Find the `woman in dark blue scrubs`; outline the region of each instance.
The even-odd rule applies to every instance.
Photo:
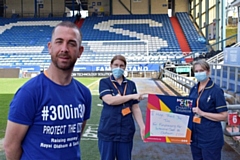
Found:
[[[112,70],[112,75],[109,77],[101,79],[99,83],[99,96],[103,103],[103,108],[101,114],[98,130],[98,144],[101,157],[101,160],[131,160],[131,155],[133,144],[133,138],[135,131],[135,124],[133,118],[134,117],[139,126],[142,140],[144,139],[145,126],[142,118],[142,114],[138,104],[141,99],[142,101],[143,96],[137,93],[136,84],[132,81],[127,79],[123,76],[126,65],[126,58],[120,55],[115,55],[111,61],[110,66]]]
[[[224,144],[224,140],[223,133],[220,121],[226,120],[228,115],[226,103],[223,90],[211,80],[210,75],[210,67],[208,63],[204,60],[199,60],[193,64],[193,69],[195,77],[198,82],[190,91],[189,97],[197,99],[197,105],[193,109],[193,113],[195,113],[193,120],[192,138],[191,147],[192,154],[193,160],[221,160],[221,151]]]

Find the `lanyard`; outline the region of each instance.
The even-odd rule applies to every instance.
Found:
[[[121,94],[120,90],[119,90],[114,82],[112,82],[111,76],[110,79],[113,85],[116,89],[118,91],[119,95],[122,95],[122,96],[126,95],[127,83],[125,85],[123,95]]]
[[[196,102],[197,108],[199,104],[199,100],[206,87],[207,83],[208,84],[209,78],[206,84],[202,90],[202,91],[198,97]],[[199,86],[198,88],[198,94],[199,92]]]

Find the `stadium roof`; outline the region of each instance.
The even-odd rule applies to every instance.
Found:
[[[240,0],[236,0],[232,2],[231,5],[234,6],[240,6]]]

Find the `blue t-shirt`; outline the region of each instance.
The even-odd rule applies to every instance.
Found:
[[[190,144],[201,148],[209,148],[213,149],[220,148],[222,147],[224,143],[222,127],[220,122],[210,120],[204,117],[201,117],[201,122],[200,124],[196,123],[193,123],[192,134],[192,143]],[[205,112],[216,113],[224,112],[228,110],[227,108],[223,90],[210,79],[205,88],[199,100],[199,105],[198,105],[201,110]],[[198,87],[199,83],[193,87],[190,91],[189,97],[192,98],[198,98],[199,94],[201,94],[202,93],[198,93]]]
[[[138,103],[138,101],[136,100],[131,100],[123,104],[117,105],[109,105],[103,101],[103,108],[101,114],[98,130],[98,138],[105,141],[115,141],[128,142],[132,141],[135,131],[135,124],[133,119],[132,112],[124,116],[122,114],[122,109],[129,107],[131,111],[133,105]],[[99,88],[100,98],[108,94],[110,94],[113,96],[118,96],[119,92],[117,91],[119,90],[121,95],[123,95],[125,87],[126,85],[126,95],[132,94],[136,94],[137,90],[134,82],[126,79],[124,78],[122,83],[120,86],[118,82],[117,83],[113,76],[110,77],[101,79],[100,82]],[[115,87],[116,85],[117,89]]]
[[[68,86],[62,86],[55,83],[48,78],[43,74],[40,75],[30,80],[21,87],[16,93],[10,105],[9,115],[8,119],[13,122],[30,126],[22,143],[23,153],[21,159],[24,160],[50,160],[54,159],[61,160],[79,160],[81,155],[79,141],[80,143],[80,138],[82,123],[86,120],[90,118],[91,106],[91,94],[88,88],[73,78]]]

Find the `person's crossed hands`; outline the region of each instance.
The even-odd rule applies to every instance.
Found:
[[[145,99],[147,97],[144,97],[145,93],[141,94],[134,94],[132,95],[132,99],[140,101],[141,100]]]

